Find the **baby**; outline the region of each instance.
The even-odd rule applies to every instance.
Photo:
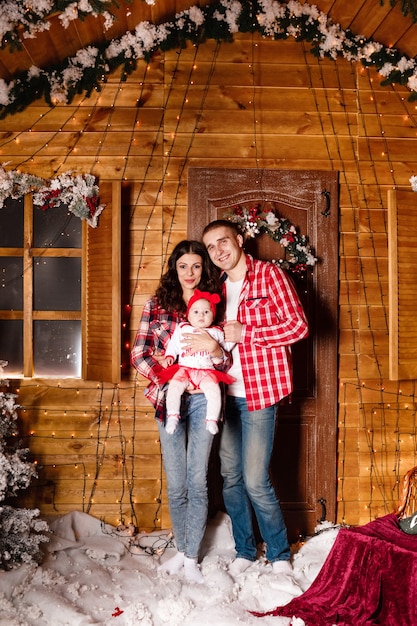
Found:
[[[181,397],[185,390],[189,388],[200,389],[205,395],[207,401],[206,422],[206,429],[214,436],[218,431],[218,422],[221,410],[221,398],[220,381],[227,383],[233,382],[234,378],[225,373],[215,369],[213,365],[223,362],[223,357],[212,357],[208,351],[200,351],[190,354],[183,346],[182,334],[195,332],[195,329],[205,329],[220,345],[224,349],[230,349],[224,339],[224,334],[220,327],[212,325],[216,316],[216,306],[220,301],[220,295],[200,291],[196,289],[187,306],[187,316],[188,322],[182,322],[176,328],[167,346],[165,354],[165,362],[168,367],[163,374],[162,379],[169,382],[166,400],[167,417],[166,430],[170,435],[174,433],[180,419],[180,409]],[[172,366],[177,356],[179,362]]]

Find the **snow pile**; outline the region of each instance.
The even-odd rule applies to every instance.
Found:
[[[41,565],[25,564],[15,570],[0,572],[0,626],[79,626],[101,624],[116,626],[199,626],[235,626],[240,623],[261,626],[283,626],[291,623],[290,618],[274,617],[256,618],[247,611],[266,611],[285,604],[308,588],[318,573],[337,535],[338,528],[331,526],[308,540],[293,556],[294,580],[272,573],[272,569],[262,556],[247,570],[234,579],[227,572],[228,565],[235,557],[229,517],[222,513],[209,522],[202,548],[201,570],[206,582],[200,585],[187,583],[181,575],[173,576],[157,572],[157,566],[175,553],[170,532],[166,531],[135,535],[131,528],[115,529],[84,513],[74,512],[50,522],[51,535],[49,543],[43,546],[45,555]],[[291,624],[302,626],[304,621],[296,619]]]

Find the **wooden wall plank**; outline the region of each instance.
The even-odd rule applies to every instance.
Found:
[[[272,42],[250,34],[238,34],[234,44],[220,44],[214,74],[207,84],[218,47],[214,41],[156,55],[148,67],[142,62],[126,82],[121,82],[119,70],[112,74],[99,92],[87,99],[78,94],[70,106],[47,107],[40,100],[24,111],[0,121],[0,148],[7,167],[48,177],[64,171],[91,172],[101,180],[122,180],[122,206],[129,224],[128,261],[123,278],[128,284],[128,343],[133,341],[144,301],[155,291],[169,251],[187,232],[187,175],[189,167],[317,169],[340,171],[340,220],[339,355],[340,403],[338,421],[345,430],[344,442],[339,444],[339,471],[344,471],[339,486],[339,517],[353,524],[364,523],[384,507],[371,489],[370,443],[366,436],[368,419],[375,407],[394,406],[401,392],[412,403],[415,381],[389,381],[387,347],[388,303],[387,192],[390,188],[409,188],[409,178],[417,169],[415,105],[408,102],[406,87],[381,88],[379,74],[343,60],[316,59],[309,53],[309,46],[292,40]],[[168,526],[169,520],[157,429],[151,405],[142,394],[147,382],[131,370],[119,386],[59,380],[21,381],[19,396],[23,434],[42,468],[33,492],[22,494],[22,501],[42,501],[42,513],[56,515],[85,508],[80,468],[86,468],[89,497],[93,478],[99,471],[94,501],[88,512],[109,521],[131,515],[129,504],[116,504],[125,477],[120,454],[134,479],[135,508],[140,524]],[[393,449],[404,446],[404,462],[412,461],[411,439],[400,445],[395,439],[394,419],[391,412],[386,420],[388,430],[377,429],[387,435],[390,463]],[[389,489],[402,467],[386,467],[378,456],[377,468]],[[389,8],[387,3],[370,15],[371,1],[366,0],[357,22],[373,21]],[[330,3],[344,20],[353,10],[342,0]],[[402,426],[416,419],[405,412],[396,415]],[[108,451],[102,456],[99,441],[108,437]],[[160,487],[163,502],[152,501]],[[126,441],[123,451],[118,436],[121,431]],[[55,502],[48,481],[56,484]],[[256,67],[251,71],[253,53]],[[375,504],[365,509],[373,497]],[[48,434],[57,433],[54,442]],[[163,9],[145,9],[157,13]]]

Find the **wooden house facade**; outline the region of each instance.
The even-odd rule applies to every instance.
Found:
[[[83,294],[79,317],[83,328],[83,362],[79,376],[34,376],[32,360],[23,375],[10,376],[11,386],[18,392],[21,433],[38,465],[38,479],[19,497],[19,505],[39,508],[44,515],[62,515],[78,509],[113,524],[133,521],[141,529],[165,528],[169,525],[163,464],[152,407],[143,394],[147,382],[129,366],[129,354],[144,303],[153,294],[172,248],[180,239],[197,236],[202,220],[211,215],[195,190],[202,180],[194,174],[202,171],[220,171],[223,188],[227,188],[227,173],[249,170],[256,175],[303,173],[307,197],[317,173],[331,174],[332,187],[317,186],[314,215],[295,225],[308,236],[319,261],[309,272],[314,289],[319,292],[324,283],[329,310],[316,309],[315,322],[334,329],[327,340],[327,357],[313,357],[312,375],[321,369],[324,379],[319,391],[329,401],[317,414],[313,433],[303,438],[310,427],[307,413],[294,438],[291,456],[279,465],[278,491],[289,515],[299,507],[285,485],[302,485],[299,499],[314,522],[323,514],[337,523],[360,524],[394,510],[403,473],[416,464],[416,362],[413,306],[417,199],[409,180],[417,171],[417,110],[406,85],[383,85],[375,67],[342,57],[316,58],[309,42],[291,37],[275,40],[257,32],[234,32],[232,42],[211,39],[153,53],[127,76],[117,68],[87,98],[84,90],[70,101],[52,106],[39,99],[0,120],[0,151],[4,170],[16,170],[48,179],[68,171],[96,176],[106,208],[99,217],[97,229],[83,223],[81,257]],[[333,20],[401,49],[411,57],[417,52],[416,28],[397,8],[377,1],[353,2],[355,15],[349,15],[344,2],[317,2],[322,12],[333,8]],[[77,38],[92,42],[101,18],[78,21],[68,30],[55,26],[41,41],[53,41],[55,52],[71,40],[71,28],[77,28]],[[144,3],[121,4],[120,22],[127,29],[126,15],[142,4],[143,19],[166,20],[168,2],[150,7]],[[12,71],[20,70],[25,51],[0,53],[3,80],[10,80]],[[26,240],[25,246],[30,259],[40,253]],[[294,527],[302,535],[312,530],[311,523]],[[325,492],[316,486],[316,474],[322,475]],[[34,56],[34,42],[27,40],[24,47]],[[232,205],[240,193],[231,184]],[[10,248],[0,248],[1,257],[10,257]],[[287,179],[287,195],[291,196],[291,178]],[[12,315],[0,312],[2,322]],[[325,192],[332,191],[330,206]]]

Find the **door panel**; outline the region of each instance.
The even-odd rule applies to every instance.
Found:
[[[310,331],[309,337],[293,346],[294,393],[291,398],[283,401],[278,412],[277,429],[271,465],[271,477],[279,498],[288,525],[290,540],[294,541],[299,537],[311,534],[326,509],[327,519],[335,521],[336,511],[337,357],[338,239],[338,180],[336,172],[244,169],[237,170],[189,168],[188,238],[200,239],[203,227],[213,219],[222,218],[238,204],[248,206],[260,203],[274,210],[278,217],[287,217],[307,238],[319,262],[303,276],[296,276],[294,280],[309,321]],[[282,247],[264,234],[245,243],[245,250],[258,258],[266,260],[279,259],[283,252]],[[213,489],[213,476],[211,476],[212,496],[216,501],[220,487]],[[214,480],[218,486],[221,480],[218,476]]]

